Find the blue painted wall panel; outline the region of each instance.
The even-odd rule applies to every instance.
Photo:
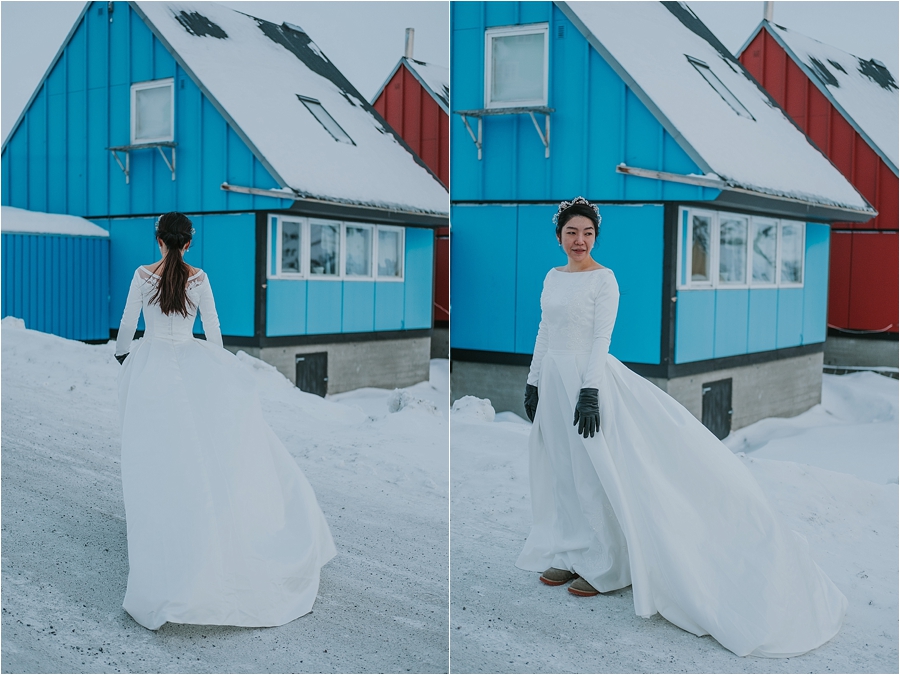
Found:
[[[375,282],[343,282],[342,329],[342,333],[374,331],[375,306]]]
[[[47,101],[45,90],[42,86],[38,95],[35,99],[31,108],[32,113],[28,129],[29,135],[28,142],[29,148],[34,148],[36,152],[32,156],[28,166],[29,196],[29,208],[42,211],[46,210],[48,193],[47,176]]]
[[[375,282],[375,331],[389,331],[402,330],[404,326],[404,289],[403,284],[395,282]]]
[[[827,304],[830,234],[830,226],[810,223],[806,225],[806,255],[805,266],[803,322],[802,334],[803,344],[824,342],[827,334]]]
[[[772,350],[776,348],[776,341],[778,306],[778,289],[751,289],[749,293],[748,332],[748,345],[747,349],[749,353]]]
[[[138,266],[150,264],[160,259],[158,246],[155,241],[154,232],[155,218],[136,218],[113,220],[109,221],[110,242],[110,285],[109,328],[118,329],[133,274]],[[143,317],[138,324],[138,330],[143,330]]]
[[[540,297],[545,276],[551,268],[566,264],[566,258],[558,244],[551,218],[556,212],[556,207],[549,205],[519,205],[517,211],[516,243],[515,316],[515,335],[514,352],[524,354],[532,354],[540,322]],[[465,305],[469,301],[467,297],[458,299],[457,305]],[[453,256],[457,255],[455,240],[451,237],[451,243],[454,247]],[[463,264],[461,274],[468,274],[469,270]],[[453,225],[455,233],[456,225],[455,220]]]
[[[197,244],[202,252],[202,262],[191,263],[202,267],[209,275],[216,301],[217,310],[224,335],[253,337],[254,333],[255,243],[255,214],[209,215],[202,217],[202,240],[192,244],[192,251]]]
[[[281,279],[270,279],[267,283],[267,303],[266,336],[302,335],[306,333],[306,311],[307,282]]]
[[[675,350],[675,364],[714,358],[715,320],[715,291],[677,291]]]
[[[513,206],[451,206],[451,343],[454,348],[504,352],[515,352],[516,263],[514,243],[516,239],[517,208]]]
[[[778,319],[776,339],[776,348],[783,348],[797,346],[802,344],[803,314],[803,298],[804,292],[802,288],[783,288],[778,290]]]
[[[718,289],[716,292],[714,356],[716,358],[748,353],[749,289]]]
[[[405,297],[404,302],[404,328],[408,330],[432,328],[432,320],[434,253],[434,230],[419,228],[406,228],[405,241],[406,254],[404,276]]]
[[[14,316],[25,320],[26,327],[72,339],[85,340],[107,339],[109,335],[107,324],[108,311],[105,279],[109,276],[109,240],[104,238],[5,233],[2,237],[3,263],[2,278],[2,316]]]
[[[332,334],[341,332],[342,283],[326,281],[308,281],[307,286],[307,334]]]

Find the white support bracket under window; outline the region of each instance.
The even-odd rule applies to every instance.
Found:
[[[165,142],[157,142],[111,147],[107,148],[110,152],[124,174],[126,184],[130,184],[130,152],[137,150],[155,148],[158,150],[171,174],[171,179],[176,181],[176,143],[167,141]],[[167,156],[163,149],[168,147],[171,151],[171,155]],[[119,155],[120,153],[124,154],[124,164]]]
[[[530,106],[526,107],[496,108],[486,109],[454,111],[461,117],[468,132],[476,146],[478,153],[478,160],[482,160],[483,138],[483,118],[487,116],[522,114],[528,114],[532,121],[545,150],[545,158],[550,158],[550,114],[556,110],[543,106]],[[468,118],[477,119],[477,135],[473,130],[469,123]],[[542,129],[535,115],[544,115],[544,129]]]

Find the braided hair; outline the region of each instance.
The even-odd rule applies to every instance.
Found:
[[[187,297],[187,284],[190,274],[190,267],[183,261],[182,250],[192,239],[194,232],[190,219],[180,212],[168,212],[158,218],[155,228],[156,237],[166,246],[167,252],[162,262],[162,270],[160,276],[160,282],[150,299],[151,303],[158,303],[162,312],[167,315],[177,313],[185,317],[193,304]]]

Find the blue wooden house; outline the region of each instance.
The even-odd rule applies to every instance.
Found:
[[[115,335],[133,269],[158,259],[153,229],[157,215],[175,209],[191,216],[197,233],[186,261],[207,271],[212,282],[227,347],[243,349],[272,363],[306,390],[336,392],[361,386],[400,386],[427,378],[432,317],[434,230],[448,225],[448,195],[437,179],[338,70],[300,26],[267,22],[213,3],[90,2],[84,10],[2,148],[2,205],[84,217],[110,232],[108,330]]]
[[[451,146],[451,345],[453,398],[468,394],[490,397],[496,408],[522,412],[522,393],[538,327],[541,285],[548,268],[564,264],[551,220],[559,201],[581,195],[599,205],[603,221],[594,257],[615,272],[622,294],[610,352],[675,397],[720,436],[765,416],[795,414],[819,402],[826,324],[829,224],[833,221],[865,221],[875,212],[684,4],[645,2],[455,2],[451,4],[451,87],[453,91]]]

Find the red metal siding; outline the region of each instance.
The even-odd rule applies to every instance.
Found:
[[[402,66],[389,81],[374,104],[375,108],[398,133],[431,170],[437,175],[445,187],[449,187],[449,121],[447,115],[406,67]]]
[[[898,332],[898,302],[897,295],[898,261],[897,239],[899,179],[764,28],[740,56],[741,62],[836,167],[879,212],[877,217],[865,223],[833,223],[832,228],[828,323],[836,327],[860,330],[878,330],[892,324],[891,332]]]

